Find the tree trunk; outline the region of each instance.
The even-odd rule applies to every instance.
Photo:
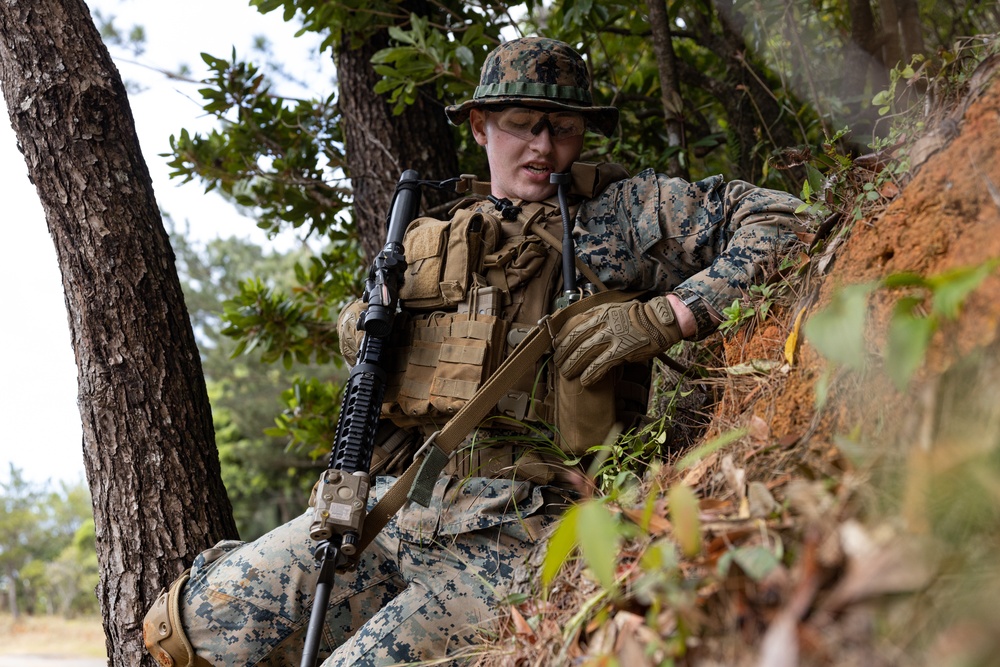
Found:
[[[844,69],[840,95],[844,107],[849,110],[848,116],[854,134],[858,136],[868,136],[872,130],[872,126],[878,117],[874,109],[869,103],[874,93],[886,87],[888,83],[886,70],[881,61],[882,55],[882,42],[888,39],[888,34],[881,38],[876,32],[873,12],[869,0],[849,0],[848,7],[851,29],[851,39],[845,46]],[[891,0],[881,4],[892,4]]]
[[[354,214],[360,238],[369,261],[380,251],[384,243],[386,217],[396,182],[404,169],[414,169],[425,179],[442,179],[459,175],[452,131],[440,103],[428,95],[418,95],[415,103],[407,107],[401,115],[395,116],[384,98],[374,93],[374,86],[381,79],[370,63],[373,54],[389,44],[387,31],[380,31],[356,48],[351,48],[351,35],[345,34],[337,55],[337,70],[348,170],[354,192]],[[446,201],[448,195],[425,191],[425,202],[432,206]]]
[[[11,565],[6,568],[8,600],[9,611],[14,621],[18,620],[20,616],[20,612],[17,597],[17,575],[16,571]]]
[[[848,7],[851,29],[851,36],[845,60],[844,85],[843,92],[852,101],[864,90],[868,75],[869,67],[872,58],[878,49],[878,38],[875,32],[874,19],[869,0],[849,0]]]
[[[667,175],[689,179],[687,161],[680,158],[685,148],[683,101],[681,95],[675,54],[673,47],[668,13],[665,0],[647,0],[647,5],[660,84],[662,105],[664,109],[668,146],[679,150],[668,159]]]
[[[924,44],[920,22],[919,9],[916,0],[896,0],[904,62],[907,63],[911,62],[914,55],[924,53]]]
[[[677,63],[685,82],[708,90],[724,107],[727,123],[727,140],[734,167],[730,177],[756,183],[763,172],[764,155],[758,143],[772,148],[764,150],[779,149],[797,145],[801,140],[780,120],[784,112],[766,83],[764,70],[755,68],[748,55],[749,51],[743,37],[744,17],[723,4],[711,5],[717,13],[719,29],[715,30],[708,15],[699,15],[691,31],[700,36],[699,42],[717,54],[725,62],[726,72],[724,80],[713,80],[689,65]],[[792,182],[791,190],[797,189],[804,177],[800,166],[784,172]]]
[[[101,604],[109,658],[114,666],[138,665],[143,654],[140,620],[160,589],[187,567],[198,552],[222,538],[237,536],[221,476],[208,400],[197,349],[170,248],[139,147],[125,89],[82,0],[6,0],[0,4],[0,81],[12,124],[42,204],[60,265],[78,374],[84,458],[93,503],[101,577],[96,594]]]
[[[899,34],[898,15],[895,0],[882,0],[879,6],[883,36],[882,43],[882,60],[887,69],[895,68],[902,59],[901,39]]]

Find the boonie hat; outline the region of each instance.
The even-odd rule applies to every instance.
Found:
[[[526,37],[502,43],[488,55],[482,69],[480,82],[471,99],[460,104],[446,107],[446,114],[451,122],[458,125],[466,121],[472,108],[517,104],[539,108],[573,111],[583,114],[588,124],[588,128],[608,136],[612,134],[618,122],[619,112],[615,107],[593,106],[590,76],[584,59],[566,43],[553,39],[537,37]]]

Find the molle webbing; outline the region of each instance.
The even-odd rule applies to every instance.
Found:
[[[473,398],[466,403],[444,426],[429,437],[414,457],[414,461],[376,505],[368,515],[358,547],[359,552],[363,551],[396,512],[401,508],[408,498],[425,505],[429,502],[434,482],[465,438],[486,416],[502,397],[512,383],[533,367],[538,359],[551,349],[553,336],[571,317],[597,305],[628,300],[636,295],[615,291],[599,293],[576,302],[546,318],[528,333],[512,355],[508,356],[497,370],[482,386]]]
[[[562,267],[561,220],[557,206],[548,202],[519,202],[521,208],[516,220],[500,220],[488,203],[455,210],[449,221],[421,218],[411,225],[404,239],[408,264],[401,297],[405,310],[414,315],[392,346],[398,352],[393,373],[387,387],[382,415],[402,427],[418,426],[428,434],[452,417],[538,321],[550,313],[559,288]],[[517,379],[497,402],[492,413],[519,422],[556,423],[553,376],[540,362]],[[605,289],[596,274],[577,257],[576,267],[599,291]],[[476,189],[489,185],[470,180],[465,184]]]

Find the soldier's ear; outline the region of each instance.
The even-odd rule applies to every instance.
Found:
[[[486,113],[483,109],[473,108],[470,112],[469,122],[475,139],[479,145],[486,146],[487,142],[486,125]]]

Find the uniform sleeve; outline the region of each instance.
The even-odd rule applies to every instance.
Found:
[[[581,205],[577,218],[576,233],[579,251],[609,288],[675,293],[692,309],[698,324],[698,339],[713,332],[724,308],[743,295],[747,288],[776,269],[782,256],[799,240],[795,232],[803,230],[794,212],[801,202],[787,193],[757,187],[742,181],[725,182],[720,175],[694,182],[658,175],[649,169],[632,178],[613,185],[600,196]]]

